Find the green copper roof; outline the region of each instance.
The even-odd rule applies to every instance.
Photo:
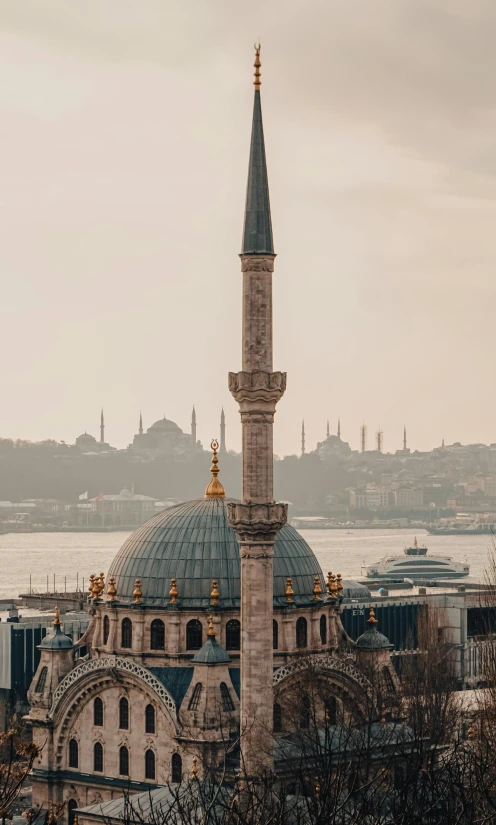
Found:
[[[216,640],[215,636],[213,637],[207,636],[207,640],[199,651],[192,657],[192,663],[209,664],[211,665],[231,662],[231,658],[227,652]]]
[[[242,247],[242,254],[274,254],[270,208],[268,180],[263,129],[260,92],[256,90],[255,94],[247,189],[246,198],[244,231]]]
[[[140,578],[144,604],[168,606],[171,578],[177,579],[179,607],[192,609],[209,607],[213,579],[217,579],[220,595],[220,608],[240,607],[240,551],[237,536],[227,522],[226,499],[199,499],[174,506],[152,517],[128,538],[113,560],[108,575],[116,577],[117,599],[132,601],[136,578]],[[313,603],[314,576],[318,576],[325,594],[325,582],[319,564],[310,547],[294,528],[287,524],[277,535],[274,556],[274,605],[283,607],[286,603],[285,590],[287,577],[291,577],[295,604],[305,606]]]

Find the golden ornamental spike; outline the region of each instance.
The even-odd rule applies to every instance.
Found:
[[[475,732],[473,727],[471,726],[470,726],[467,731],[467,738],[470,739],[474,739],[475,737]]]
[[[330,570],[327,575],[327,580],[326,585],[329,596],[331,592],[332,580],[332,573]]]
[[[191,780],[197,780],[198,776],[197,763],[197,758],[198,757],[194,756],[192,762]]]
[[[135,588],[133,592],[134,600],[133,604],[141,604],[142,596],[141,581],[138,577],[135,582]]]
[[[372,624],[376,624],[379,622],[378,621],[375,617],[375,612],[374,605],[370,604],[369,614],[369,618],[366,623]]]
[[[114,577],[110,577],[108,582],[107,589],[107,601],[114,602],[116,598],[117,591],[115,585],[115,581]]]
[[[213,621],[213,616],[211,615],[209,616],[208,625],[208,629],[207,636],[211,637],[216,635],[215,633]]]
[[[94,600],[98,599],[100,591],[99,584],[99,579],[98,575],[93,577],[92,588],[92,599]]]
[[[254,45],[255,51],[255,57],[254,66],[255,70],[254,77],[254,85],[255,91],[260,91],[261,83],[261,74],[260,70],[261,66],[260,55],[260,50],[261,48],[260,43]]]
[[[342,576],[338,572],[337,576],[336,587],[337,587],[338,595],[341,596],[344,588],[343,589]]]
[[[54,627],[59,628],[60,628],[61,624],[60,619],[59,609],[58,605],[56,605],[55,610],[55,615],[54,619],[52,623]]]
[[[225,498],[225,491],[221,483],[218,478],[219,471],[217,453],[219,448],[219,444],[217,440],[213,439],[210,446],[213,452],[212,459],[212,464],[210,471],[212,474],[212,479],[205,491],[205,498]]]
[[[212,583],[212,588],[210,596],[211,600],[211,605],[215,607],[218,606],[219,602],[219,595],[220,597],[218,586],[218,580],[213,580]]]
[[[321,600],[321,595],[322,589],[321,591],[320,581],[318,576],[315,576],[314,579],[313,595],[315,600]]]
[[[176,578],[172,578],[174,579],[171,579],[171,586],[169,594],[170,598],[170,604],[176,604],[177,602],[178,589],[177,588],[177,582]]]
[[[331,576],[330,595],[332,598],[336,598],[338,594],[337,583],[336,579],[337,579],[336,575],[332,574]]]
[[[90,597],[93,598],[93,589],[95,577],[95,575],[91,573],[89,581],[89,586],[88,588]]]
[[[288,603],[292,603],[293,599],[294,591],[292,587],[292,580],[289,576],[286,580],[286,590],[285,588],[286,602]]]
[[[105,577],[104,572],[100,572],[99,583],[99,595],[103,594],[105,586]]]

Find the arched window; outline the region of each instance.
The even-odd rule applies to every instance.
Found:
[[[301,616],[296,623],[296,647],[300,649],[307,647],[307,620]]]
[[[310,726],[310,701],[309,696],[303,695],[301,702],[301,711],[300,722],[299,726],[301,730],[308,730]]]
[[[119,729],[127,730],[129,727],[129,705],[128,700],[124,697],[122,697],[119,702]]]
[[[240,623],[237,619],[232,619],[227,622],[226,627],[226,650],[240,650]]]
[[[153,734],[156,732],[155,709],[152,704],[147,704],[145,711],[145,732]]]
[[[382,670],[384,685],[386,692],[391,693],[397,692],[392,675],[388,667],[384,666]]]
[[[104,768],[104,764],[103,747],[100,742],[96,742],[94,746],[94,772],[103,772]]]
[[[282,712],[281,705],[277,703],[274,703],[273,708],[273,732],[282,732]]]
[[[325,705],[325,719],[327,724],[332,725],[337,725],[337,702],[335,697],[331,697],[326,700]]]
[[[148,779],[155,780],[155,754],[153,750],[149,749],[145,752],[145,778]]]
[[[68,802],[68,825],[74,825],[76,817],[75,811],[77,810],[78,806],[78,802],[74,799],[70,799]]]
[[[188,706],[188,710],[196,711],[198,708],[200,700],[203,684],[198,682],[195,686]]]
[[[163,621],[159,619],[154,619],[151,624],[151,650],[165,650],[165,626]]]
[[[121,631],[121,647],[125,649],[132,649],[132,623],[130,619],[126,617],[122,620]]]
[[[199,650],[202,646],[202,625],[200,621],[196,619],[193,619],[188,622],[186,630],[187,640],[187,650]]]
[[[327,619],[325,615],[320,616],[320,634],[321,642],[324,646],[327,642]]]
[[[173,753],[171,763],[172,783],[178,783],[182,781],[182,761],[181,756],[177,753]]]
[[[119,750],[119,774],[123,776],[129,776],[129,753],[127,747],[121,746]]]
[[[72,738],[69,742],[69,767],[74,768],[79,768],[78,749],[78,741]]]
[[[231,695],[227,686],[225,682],[220,682],[220,688],[222,711],[229,712],[234,710],[234,706]]]
[[[48,669],[45,665],[41,670],[36,686],[35,691],[37,693],[43,693],[45,687],[47,676]]]
[[[110,628],[110,621],[108,615],[104,615],[103,626],[103,644],[106,645],[108,641]]]
[[[94,701],[93,713],[94,721],[94,726],[104,726],[104,714],[103,703],[101,698],[97,697]]]
[[[278,649],[278,624],[276,620],[273,620],[273,649],[276,650]]]

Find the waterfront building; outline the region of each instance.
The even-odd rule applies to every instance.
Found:
[[[135,527],[143,523],[154,514],[156,499],[152,497],[140,494],[136,494],[128,489],[124,489],[118,494],[101,494],[89,500],[90,509],[89,518],[92,526],[105,527]],[[84,523],[83,519],[80,523]]]
[[[325,686],[334,710],[342,719],[368,719],[372,690],[370,668],[380,667],[380,677],[386,685],[397,685],[387,639],[377,631],[372,611],[365,631],[355,644],[346,634],[341,621],[341,601],[355,591],[329,572],[326,580],[312,549],[287,521],[287,504],[275,502],[273,486],[273,424],[276,405],[286,389],[286,374],[272,369],[272,276],[275,256],[272,234],[260,91],[260,60],[257,48],[255,64],[255,90],[241,266],[243,274],[243,370],[229,374],[229,387],[240,408],[243,432],[243,490],[241,502],[227,497],[219,477],[218,444],[213,442],[211,478],[202,499],[182,503],[154,516],[129,537],[112,562],[106,581],[100,574],[91,583],[90,624],[77,645],[89,651],[82,660],[74,660],[75,646],[56,618],[53,632],[40,643],[40,661],[29,690],[30,715],[34,741],[44,746],[33,770],[33,805],[47,807],[52,803],[65,801],[68,825],[80,808],[79,821],[85,824],[85,806],[120,797],[125,790],[143,791],[201,773],[203,764],[233,773],[242,765],[249,777],[284,767],[284,759],[277,761],[277,742],[284,737],[285,714],[295,690],[301,692],[303,653],[311,657],[312,679]],[[152,427],[151,438],[182,438],[176,425],[164,419]],[[226,736],[240,732],[240,754],[225,762]],[[315,711],[324,722],[330,709],[322,700]]]

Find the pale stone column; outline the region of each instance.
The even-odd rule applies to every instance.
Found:
[[[243,434],[243,503],[228,503],[229,522],[239,535],[241,559],[241,708],[240,712],[242,765],[248,776],[258,776],[273,769],[272,738],[273,704],[272,678],[273,674],[272,625],[273,615],[273,566],[274,544],[277,532],[285,524],[288,506],[274,503],[273,484],[273,424],[276,405],[285,390],[286,373],[272,372],[272,276],[275,255],[242,255],[243,291],[243,371],[229,374],[229,387],[240,408]]]

